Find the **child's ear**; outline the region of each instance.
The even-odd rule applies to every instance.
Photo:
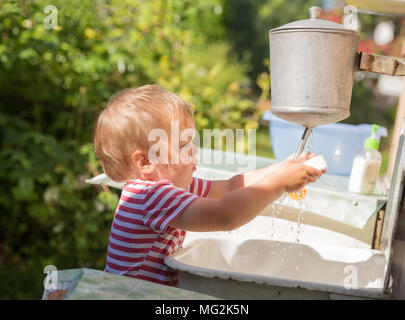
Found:
[[[141,150],[137,150],[132,153],[131,158],[132,165],[140,172],[149,172],[152,168],[152,166],[146,154]]]

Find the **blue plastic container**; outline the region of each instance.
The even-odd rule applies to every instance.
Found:
[[[363,148],[364,140],[370,136],[372,131],[372,124],[363,124],[355,125],[339,123],[333,123],[313,128],[312,147],[312,152],[322,155],[328,164],[327,173],[348,176],[350,175],[353,161],[355,156],[359,150]],[[304,127],[281,119],[274,115],[270,111],[266,111],[263,115],[263,119],[270,121],[269,130],[271,143],[274,155],[277,161],[282,161],[290,155],[296,152],[301,138],[304,131]],[[384,127],[380,127],[377,132],[377,139],[379,140],[381,136],[387,137],[387,129]]]

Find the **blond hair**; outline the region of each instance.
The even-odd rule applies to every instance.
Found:
[[[131,156],[134,151],[138,149],[146,151],[150,146],[148,139],[149,130],[156,128],[169,129],[171,121],[179,121],[179,123],[183,123],[188,120],[193,120],[193,112],[189,104],[175,94],[167,91],[158,85],[146,85],[138,88],[125,89],[112,96],[107,106],[99,115],[95,126],[94,135],[94,149],[105,173],[112,179],[116,181],[125,181],[130,179],[129,174],[131,166]]]

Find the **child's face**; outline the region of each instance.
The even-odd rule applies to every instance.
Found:
[[[192,180],[192,175],[196,168],[197,161],[196,156],[198,153],[198,148],[192,143],[195,133],[195,126],[194,121],[189,121],[185,127],[180,129],[180,133],[178,139],[169,143],[169,151],[168,164],[163,163],[153,164],[158,179],[166,179],[172,182],[176,187],[185,188],[191,184]]]

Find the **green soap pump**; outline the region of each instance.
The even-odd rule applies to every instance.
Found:
[[[379,146],[379,142],[376,138],[376,133],[379,127],[378,125],[373,124],[371,136],[364,141],[364,148],[357,153],[354,159],[349,182],[349,191],[358,193],[367,194],[373,193],[379,173],[381,165],[381,155],[378,150]]]
[[[379,146],[379,142],[376,138],[376,133],[379,127],[378,125],[374,124],[372,126],[372,133],[371,137],[370,137],[365,140],[364,147],[365,148],[367,149],[378,150]]]

